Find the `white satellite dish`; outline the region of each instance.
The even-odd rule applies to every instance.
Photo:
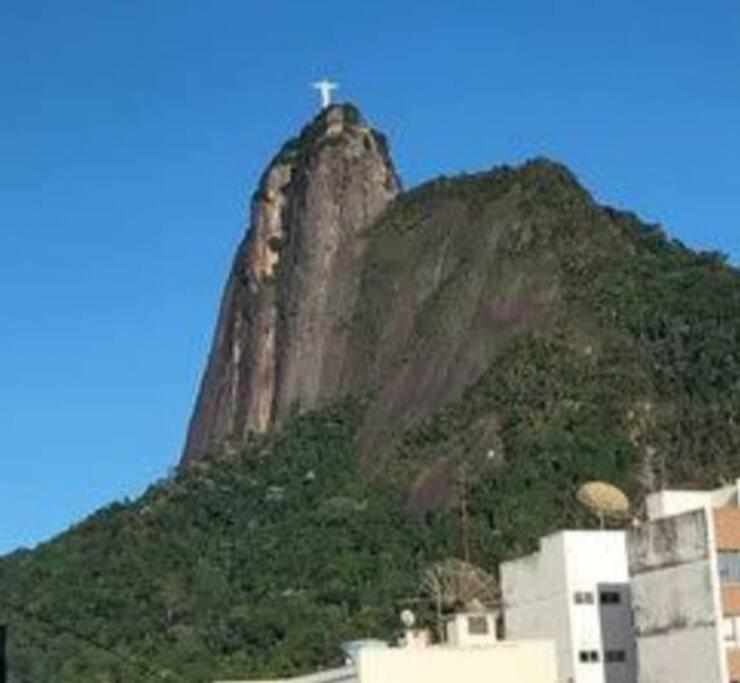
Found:
[[[414,628],[416,621],[416,617],[413,611],[409,609],[404,609],[400,615],[400,619],[403,625],[408,629]]]

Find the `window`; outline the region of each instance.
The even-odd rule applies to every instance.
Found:
[[[594,604],[594,595],[592,592],[582,591],[578,591],[574,593],[574,598],[575,604]]]
[[[597,650],[581,650],[579,653],[579,661],[582,663],[593,663],[599,661],[599,654]]]
[[[720,551],[718,554],[718,566],[720,579],[722,583],[740,583],[740,551]]]
[[[468,631],[470,635],[487,635],[489,631],[488,620],[485,616],[470,616],[468,619]]]
[[[502,613],[496,617],[495,624],[495,635],[497,640],[505,640],[505,624]]]
[[[607,650],[605,653],[605,661],[608,663],[622,663],[626,661],[626,652],[623,650]]]
[[[724,640],[728,642],[735,642],[736,638],[735,621],[733,617],[725,617],[723,620],[723,628]]]
[[[605,605],[610,604],[621,604],[621,594],[617,591],[604,591],[600,593],[600,602]]]

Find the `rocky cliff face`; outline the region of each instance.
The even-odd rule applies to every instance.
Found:
[[[501,462],[513,413],[528,394],[527,379],[535,377],[524,435],[546,427],[548,445],[531,453],[563,449],[558,430],[588,432],[594,454],[628,437],[623,452],[635,450],[648,489],[669,476],[695,481],[695,453],[712,453],[706,473],[729,467],[725,454],[738,452],[736,381],[734,371],[740,315],[736,273],[714,255],[695,255],[631,214],[598,205],[565,167],[544,159],[453,178],[439,178],[402,194],[382,137],[368,128],[353,107],[330,107],[282,149],[266,171],[253,201],[251,228],[237,254],[225,293],[213,346],[188,436],[184,462],[244,448],[250,435],[284,423],[292,413],[322,407],[345,397],[363,398],[357,438],[366,471],[411,480],[423,500],[442,500],[456,459],[494,453]],[[552,406],[581,386],[582,396],[567,399],[560,414]],[[546,400],[548,375],[557,395]],[[697,396],[713,397],[697,409]],[[508,449],[529,453],[525,443]],[[706,311],[725,310],[707,320]]]
[[[250,228],[237,253],[224,293],[212,348],[188,432],[183,461],[187,463],[207,455],[238,449],[248,440],[250,433],[260,433],[281,422],[292,412],[316,407],[339,394],[351,323],[367,241],[363,234],[401,190],[382,135],[370,129],[353,106],[345,105],[328,107],[295,138],[287,143],[267,168],[252,201]]]
[[[250,230],[239,249],[225,291],[213,346],[188,435],[184,461],[241,449],[253,434],[283,423],[290,414],[320,407],[346,396],[366,398],[367,408],[359,436],[362,453],[381,464],[401,434],[462,394],[487,369],[513,335],[551,327],[562,291],[550,253],[530,247],[537,225],[561,220],[555,206],[538,218],[522,210],[540,185],[562,185],[587,205],[590,199],[566,169],[545,161],[518,169],[502,168],[449,181],[442,178],[402,194],[383,136],[369,129],[353,106],[330,107],[285,145],[266,170],[253,200]]]

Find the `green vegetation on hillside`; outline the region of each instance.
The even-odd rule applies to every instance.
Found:
[[[383,466],[401,467],[404,459],[411,460],[410,474],[418,474],[418,464],[460,458],[471,449],[480,455],[509,432],[512,414],[521,395],[516,383],[530,379],[543,393],[543,401],[525,404],[530,438],[539,432],[532,430],[533,411],[545,409],[549,423],[570,410],[569,429],[580,438],[590,426],[631,463],[618,478],[639,496],[662,485],[714,486],[740,472],[740,273],[716,253],[695,253],[632,214],[597,205],[566,168],[546,160],[534,160],[517,169],[504,167],[485,173],[432,181],[403,195],[373,233],[369,267],[358,316],[368,359],[391,352],[399,319],[389,302],[413,298],[405,315],[415,321],[411,334],[399,344],[398,363],[410,380],[405,384],[381,379],[381,401],[396,406],[395,414],[379,411],[385,430],[392,419],[401,422],[406,414],[432,413],[419,425],[393,427],[390,448],[384,448]],[[480,382],[504,382],[512,367],[524,368],[507,397],[501,394],[498,403],[481,407],[473,398],[477,391],[466,385],[459,399],[439,405],[439,399],[457,380],[479,367]],[[458,366],[460,375],[435,375],[437,366]],[[423,393],[407,391],[419,381],[432,389]],[[408,457],[408,441],[424,442]]]
[[[155,486],[137,501],[112,505],[44,546],[0,559],[0,620],[10,624],[11,683],[156,680],[199,683],[217,678],[256,677],[308,670],[340,661],[339,642],[353,637],[394,635],[399,608],[417,603],[419,573],[432,561],[462,553],[456,507],[464,474],[470,515],[472,561],[491,571],[503,559],[534,550],[539,536],[561,527],[594,523],[575,502],[575,489],[586,479],[605,478],[629,490],[638,505],[646,491],[661,485],[715,485],[740,473],[740,274],[715,253],[696,254],[630,214],[596,205],[566,169],[541,159],[519,168],[435,181],[404,195],[369,234],[369,259],[355,323],[364,370],[371,374],[370,395],[293,420],[284,430],[255,441],[241,457],[214,459]],[[444,364],[455,373],[434,374]],[[407,336],[396,333],[409,320]]]
[[[339,643],[348,638],[393,633],[404,600],[417,596],[416,582],[424,564],[449,552],[435,537],[435,528],[408,519],[400,491],[365,482],[358,474],[353,437],[355,410],[344,408],[298,419],[282,433],[259,443],[245,456],[190,469],[174,481],[158,484],[134,503],[112,505],[46,545],[5,558],[0,564],[0,620],[9,623],[11,679],[14,683],[151,680],[147,670],[161,673],[160,680],[201,682],[220,677],[256,677],[308,669],[341,660]],[[101,644],[126,660],[70,635],[68,630]],[[26,606],[25,615],[8,609],[7,604]]]

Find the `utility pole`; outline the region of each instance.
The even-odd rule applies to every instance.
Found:
[[[459,494],[460,506],[461,528],[463,551],[463,558],[466,563],[470,564],[470,548],[469,525],[468,508],[467,487],[466,464],[464,461],[460,466],[459,477]]]

